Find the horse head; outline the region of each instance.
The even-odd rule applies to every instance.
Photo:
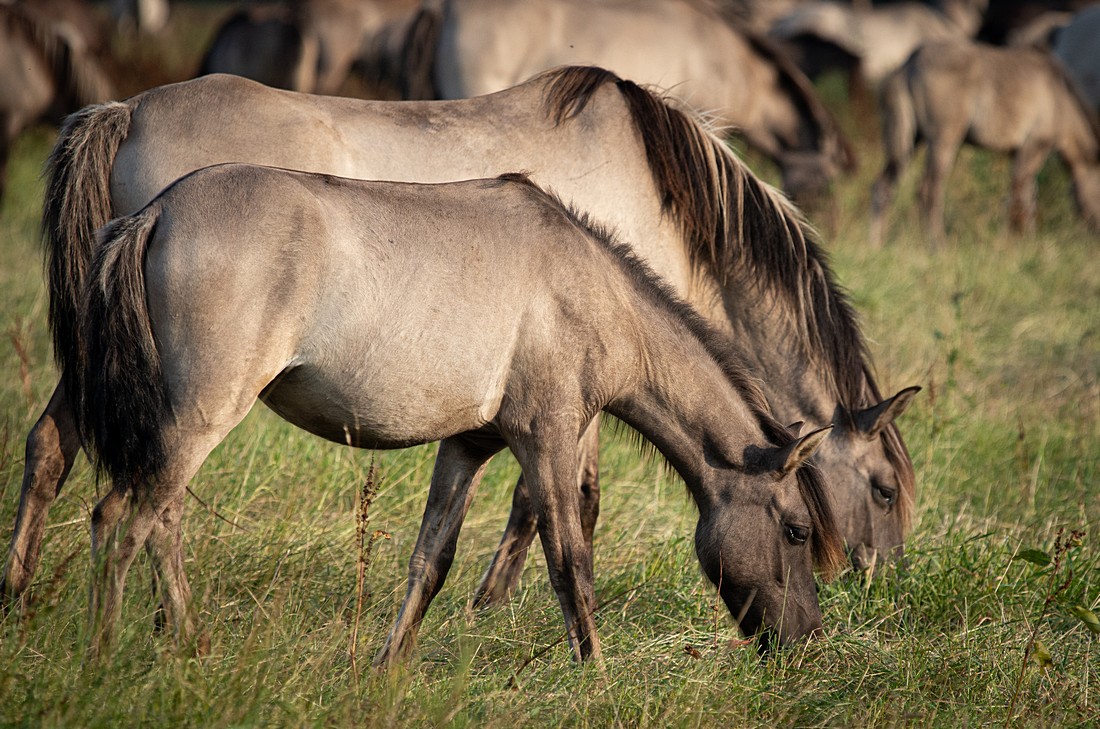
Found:
[[[741,467],[718,467],[720,481],[713,504],[701,504],[695,540],[697,554],[705,574],[717,587],[723,601],[746,635],[758,635],[760,652],[820,633],[823,625],[813,573],[815,565],[830,573],[843,558],[839,538],[832,520],[821,479],[808,459],[827,437],[830,429],[826,427],[794,440],[782,447],[746,447]]]

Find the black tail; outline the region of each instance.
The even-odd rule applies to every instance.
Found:
[[[63,362],[64,369],[78,395],[74,409],[82,441],[100,471],[105,471],[117,485],[127,484],[154,475],[165,457],[162,424],[168,416],[169,404],[146,302],[144,267],[147,248],[159,218],[159,206],[154,203],[136,215],[114,221],[101,231],[101,243],[90,271],[87,288],[80,312],[85,344],[77,360]]]

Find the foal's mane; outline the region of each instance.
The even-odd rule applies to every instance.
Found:
[[[671,313],[699,342],[743,400],[770,444],[781,447],[794,441],[794,435],[772,416],[759,382],[728,343],[698,312],[675,293],[630,246],[618,241],[614,232],[593,220],[588,214],[562,201],[554,192],[540,187],[523,172],[500,175],[499,180],[527,185],[544,197],[564,215],[609,252],[610,256],[644,298]],[[832,574],[846,559],[843,543],[826,496],[826,485],[817,468],[808,462],[798,469],[796,474],[801,494],[809,510],[813,524],[813,551],[815,563],[827,574]]]
[[[869,353],[854,311],[834,278],[825,254],[807,222],[782,194],[756,177],[729,148],[687,114],[647,90],[604,69],[589,67],[566,67],[544,73],[548,114],[559,123],[579,114],[603,84],[614,83],[628,105],[647,154],[652,176],[661,196],[663,209],[678,223],[694,266],[709,272],[721,284],[764,302],[772,301],[787,319],[800,347],[818,368],[854,428],[854,414],[883,400],[869,365]],[[898,508],[904,526],[911,516],[915,486],[911,461],[895,423],[881,432],[883,447],[901,485]]]

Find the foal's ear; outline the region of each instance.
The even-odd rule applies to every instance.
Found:
[[[779,449],[778,454],[778,470],[781,475],[786,475],[798,468],[811,457],[818,447],[829,434],[833,426],[830,425],[819,429],[797,439],[786,446]]]
[[[916,394],[922,389],[918,386],[913,386],[902,390],[892,397],[878,404],[855,413],[854,419],[857,431],[869,439],[877,437],[883,429],[890,424],[908,408]]]
[[[797,437],[801,437],[801,432],[805,422],[801,420],[792,423],[786,426],[786,428],[793,436]]]

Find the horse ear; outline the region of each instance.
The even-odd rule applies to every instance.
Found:
[[[892,397],[872,407],[857,412],[854,417],[856,429],[868,439],[872,439],[878,436],[880,432],[897,418],[908,408],[916,394],[922,389],[918,386],[913,386],[902,390]]]
[[[786,475],[798,468],[810,457],[829,434],[833,426],[829,425],[814,431],[793,441],[789,444],[778,450],[778,470],[781,475]]]
[[[805,422],[801,420],[792,423],[786,426],[786,428],[791,434],[797,438],[801,436],[801,432]]]

